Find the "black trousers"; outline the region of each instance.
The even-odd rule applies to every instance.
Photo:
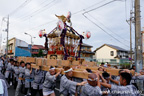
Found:
[[[38,92],[39,94],[39,96],[43,96],[42,89],[37,90],[39,89],[33,89],[31,94],[32,96],[36,96],[37,94]]]
[[[16,78],[15,76],[13,81],[14,87],[14,89],[16,89],[18,82],[16,79]]]
[[[33,94],[33,89],[32,88],[25,88],[24,95],[27,95],[28,92],[28,90],[30,91],[31,94],[31,96],[33,96],[32,94]],[[30,90],[29,90],[30,89]]]
[[[6,77],[6,79],[9,85],[11,81],[13,86],[13,74],[11,79],[11,75],[10,73],[7,79]]]

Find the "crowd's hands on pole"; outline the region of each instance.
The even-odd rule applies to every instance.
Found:
[[[88,81],[84,81],[80,83],[77,83],[77,86],[82,86],[86,84],[87,82]]]
[[[111,73],[108,74],[110,75],[109,77],[110,81],[112,79],[111,74]]]
[[[135,76],[140,76],[142,74],[135,72]]]
[[[30,70],[30,75],[32,72],[32,67]]]
[[[62,71],[62,68],[60,68],[58,72],[59,75]]]
[[[97,70],[93,72],[96,74],[96,75],[99,81],[100,77],[99,74],[100,76],[100,72]]]
[[[84,73],[88,73],[87,70],[83,70],[82,72]]]
[[[55,77],[57,77],[60,73],[61,75],[62,70],[63,69],[58,69],[60,70],[56,73]]]
[[[103,67],[103,71],[107,71],[105,67]]]
[[[126,69],[125,68],[122,72],[121,70],[121,74],[123,72],[130,73],[130,70]]]

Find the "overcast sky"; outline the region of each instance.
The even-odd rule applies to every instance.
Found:
[[[0,25],[1,30],[7,29],[6,28],[6,24],[5,22],[1,22],[3,17],[5,17],[9,14],[11,15],[10,16],[9,39],[15,37],[19,39],[23,40],[29,43],[31,42],[29,36],[24,34],[25,31],[35,37],[37,38],[33,40],[34,44],[37,44],[44,45],[45,39],[43,38],[39,38],[38,35],[39,30],[44,29],[45,29],[48,34],[52,29],[56,27],[56,24],[58,20],[55,16],[55,14],[60,15],[67,15],[68,11],[71,11],[72,15],[71,19],[73,28],[78,32],[81,33],[85,31],[90,31],[91,33],[91,38],[86,40],[84,40],[84,42],[93,46],[93,50],[94,50],[98,47],[106,43],[107,44],[112,44],[126,49],[129,50],[129,26],[125,19],[129,19],[129,17],[131,6],[131,1],[133,0],[122,0],[116,1],[104,6],[92,11],[85,15],[96,24],[106,31],[105,32],[99,28],[87,19],[82,15],[84,12],[98,7],[109,2],[113,0],[0,0],[0,24],[2,24],[2,28]],[[144,27],[144,0],[141,0],[141,26]],[[2,37],[2,42],[6,42],[5,37],[6,39],[6,33],[1,31]],[[132,35],[133,45],[134,47],[134,24],[133,26],[133,31]],[[107,35],[110,34],[111,36]],[[5,43],[1,44],[4,45]]]

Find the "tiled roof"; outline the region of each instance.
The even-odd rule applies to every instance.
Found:
[[[34,45],[33,44],[32,49],[44,49],[46,48],[41,45]]]
[[[105,46],[105,45],[110,47],[118,51],[128,51],[128,50],[121,48],[121,47],[109,44],[105,44],[101,46],[95,50],[93,51],[95,52],[104,46]]]

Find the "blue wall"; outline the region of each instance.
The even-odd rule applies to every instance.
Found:
[[[31,54],[29,51],[16,47],[15,47],[15,56],[29,56],[30,58]]]

